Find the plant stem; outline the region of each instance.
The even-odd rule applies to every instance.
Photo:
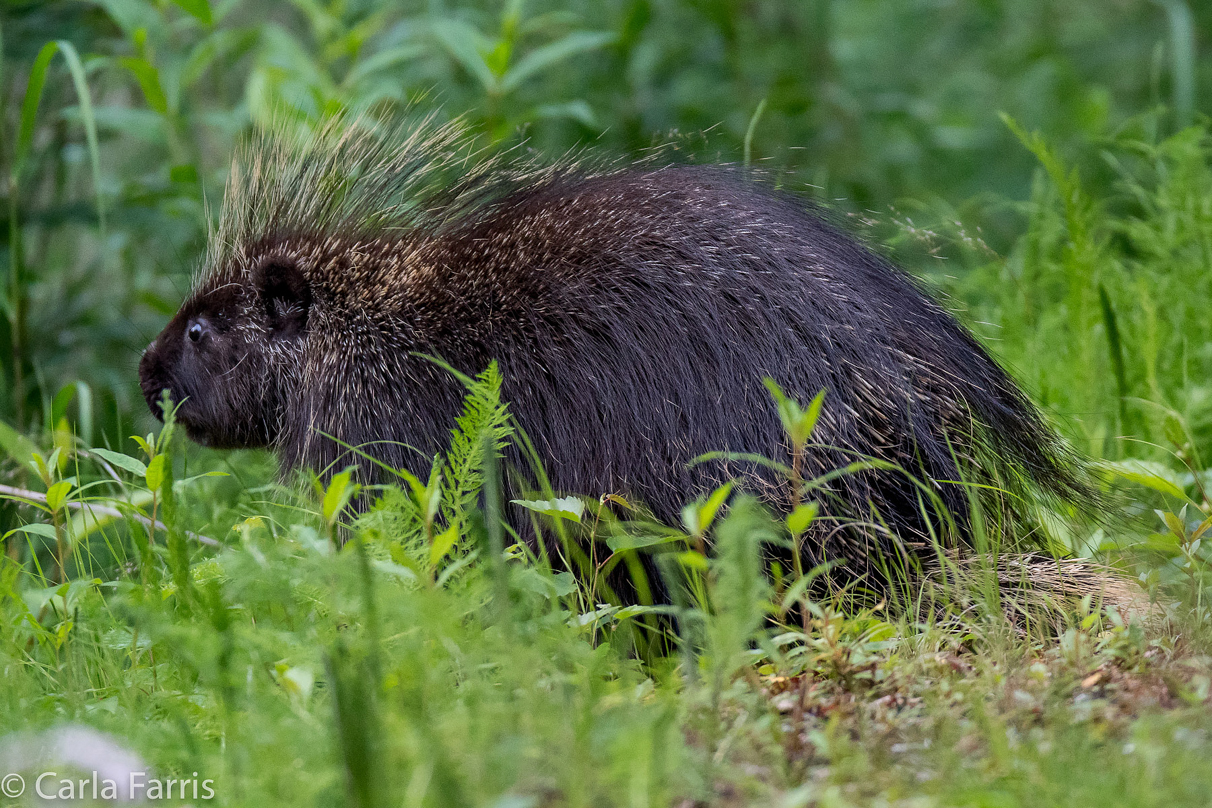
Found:
[[[788,746],[788,758],[793,764],[802,754],[801,733],[809,686],[810,675],[806,666],[801,675],[799,693],[793,708],[792,723],[792,733]],[[801,505],[802,473],[804,454],[804,444],[797,442],[793,447],[791,477],[791,510],[792,514]],[[793,559],[793,568],[796,582],[802,580],[803,574],[804,531],[794,534]],[[803,641],[807,647],[810,625],[810,618],[807,606],[807,591],[801,596],[800,609]]]
[[[15,428],[20,432],[24,426],[24,377],[23,372],[25,345],[25,330],[23,262],[18,197],[19,187],[16,175],[9,177],[9,234],[10,254],[9,315],[11,336],[13,401]]]
[[[66,579],[66,572],[65,567],[67,548],[63,533],[64,529],[61,516],[61,511],[57,509],[52,514],[52,522],[56,536],[56,552],[57,570],[56,583],[63,584]]]
[[[151,519],[147,526],[148,528],[148,536],[149,548],[154,546],[154,533],[157,523],[157,516],[158,498],[156,492],[153,490],[151,504],[152,504],[151,513]]]

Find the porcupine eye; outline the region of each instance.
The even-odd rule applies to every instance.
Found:
[[[195,322],[190,327],[187,332],[189,339],[196,344],[202,338],[204,331],[203,326],[199,323]]]

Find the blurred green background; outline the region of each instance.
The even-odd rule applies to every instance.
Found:
[[[659,145],[687,160],[750,162],[784,185],[826,202],[851,220],[854,230],[925,278],[1049,408],[1082,450],[1103,457],[1154,456],[1198,476],[1212,443],[1212,296],[1212,150],[1201,112],[1212,98],[1212,4],[1167,0],[571,0],[567,2],[236,2],[120,0],[38,3],[3,2],[0,153],[4,318],[0,334],[0,419],[35,437],[67,425],[90,444],[117,446],[151,424],[135,384],[138,354],[180,303],[197,268],[233,146],[254,125],[288,109],[311,118],[345,107],[413,108],[463,116],[486,137],[556,157],[573,148],[633,156]]]

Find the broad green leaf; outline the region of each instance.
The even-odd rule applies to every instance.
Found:
[[[154,456],[148,465],[145,474],[145,479],[150,490],[154,492],[159,491],[165,479],[165,473],[166,455],[161,454]]]
[[[513,50],[513,42],[506,38],[498,38],[489,50],[483,53],[483,58],[490,71],[499,79],[507,70]]]
[[[529,52],[504,74],[500,82],[503,92],[510,92],[521,83],[535,74],[575,54],[597,49],[616,40],[616,34],[609,32],[575,31],[559,40]]]
[[[682,509],[681,518],[682,524],[687,533],[696,536],[702,536],[700,512],[700,506],[695,503],[686,504]]]
[[[605,541],[606,545],[613,551],[629,550],[652,546],[672,543],[685,540],[685,536],[675,533],[663,535],[637,535],[621,534],[608,537]]]
[[[498,80],[490,68],[484,57],[484,52],[491,50],[483,35],[469,24],[455,19],[442,19],[431,24],[433,33],[448,52],[464,69],[478,80],[487,92],[495,92],[498,87]]]
[[[379,559],[373,560],[372,565],[375,570],[382,572],[400,580],[411,582],[417,581],[420,577],[413,561],[406,556],[401,556],[400,563]],[[352,552],[356,542],[348,542],[342,552]]]
[[[284,663],[279,663],[274,666],[275,679],[290,694],[305,699],[309,697],[313,689],[315,678],[313,673],[307,668],[290,666]]]
[[[61,647],[74,627],[74,620],[64,620],[56,627],[53,634],[56,647]]]
[[[520,588],[541,596],[549,600],[567,594],[560,591],[562,587],[553,575],[531,566],[520,567],[510,579]]]
[[[212,31],[194,47],[182,66],[178,83],[182,90],[189,88],[203,75],[212,64],[219,60],[224,66],[254,47],[259,38],[259,32],[255,27]]]
[[[168,111],[167,101],[160,82],[159,73],[155,66],[145,59],[129,57],[124,57],[118,61],[133,74],[140,85],[145,98],[150,107],[162,115],[166,115]]]
[[[618,621],[644,614],[667,614],[671,611],[669,607],[665,606],[634,605],[621,608],[614,616]]]
[[[59,510],[62,506],[67,496],[72,489],[72,482],[67,480],[56,483],[47,490],[46,495],[47,506],[53,511]]]
[[[791,514],[787,516],[786,523],[790,532],[794,535],[800,535],[808,528],[815,519],[819,510],[819,505],[815,502],[799,505]]]
[[[782,407],[790,400],[782,388],[773,378],[765,377],[762,381],[780,409],[780,416],[783,414]],[[784,419],[783,424],[785,429],[789,426],[788,422]]]
[[[1186,531],[1184,521],[1178,516],[1170,512],[1164,512],[1160,515],[1170,531],[1181,540],[1186,538]]]
[[[431,565],[435,565],[445,557],[454,546],[459,536],[458,530],[456,525],[452,525],[439,535],[435,536],[429,550],[429,560]]]
[[[81,599],[103,583],[99,578],[79,578],[60,586],[58,594],[62,596],[66,613],[71,613],[75,610]]]
[[[807,409],[802,408],[798,402],[788,396],[774,380],[768,377],[762,380],[776,402],[781,423],[793,446],[802,447],[808,440],[819,417],[825,394],[824,390],[820,391],[810,403]]]
[[[607,494],[602,497],[602,502],[610,502],[618,505],[629,511],[635,511],[635,508],[627,499],[620,495],[616,494]]]
[[[5,538],[19,532],[27,533],[53,539],[58,539],[54,526],[42,523],[31,523],[14,529],[5,534]]]
[[[170,181],[175,183],[190,184],[195,184],[199,182],[199,174],[196,166],[192,164],[187,163],[172,166],[169,171]]]
[[[23,463],[37,452],[37,447],[33,442],[6,423],[0,420],[0,446],[9,457],[19,463]]]
[[[207,0],[172,0],[176,5],[197,19],[205,25],[211,25],[213,20],[211,10]]]
[[[77,426],[78,433],[85,446],[92,442],[93,414],[93,396],[91,388],[88,384],[82,381],[77,381],[72,384],[77,389],[77,411],[78,415]]]
[[[400,477],[404,479],[408,487],[407,493],[412,503],[423,515],[427,510],[427,506],[428,494],[426,485],[420,481],[421,480],[406,469],[399,469],[395,471]]]
[[[1168,413],[1164,419],[1163,424],[1163,432],[1167,440],[1176,447],[1182,448],[1188,442],[1187,433],[1180,419],[1173,414]]]
[[[51,467],[55,469],[61,474],[66,470],[67,465],[71,459],[75,445],[75,437],[65,417],[55,423],[55,427],[51,433],[55,448],[54,462]]]
[[[1187,496],[1173,471],[1162,464],[1143,460],[1130,459],[1121,461],[1107,462],[1103,466],[1120,477],[1180,499],[1187,500]]]
[[[431,473],[424,490],[424,518],[427,525],[432,524],[441,504],[442,487],[441,464],[440,459],[435,456],[431,469]]]
[[[1148,536],[1144,545],[1149,551],[1168,554],[1172,555],[1180,551],[1181,543],[1181,538],[1171,533],[1153,533]]]
[[[49,460],[43,457],[41,453],[37,452],[33,453],[30,464],[44,484],[49,487],[52,483],[53,476],[50,469],[57,466],[58,459],[60,452],[59,448],[55,448],[51,453]]]
[[[810,403],[803,418],[801,426],[804,431],[804,440],[806,441],[811,435],[814,430],[824,403],[826,392],[823,388],[817,394]]]
[[[66,411],[69,404],[76,394],[76,388],[74,384],[65,384],[58,392],[52,401],[51,412],[51,423],[57,424],[66,417]]]
[[[577,588],[577,584],[575,576],[570,572],[560,572],[551,576],[555,589],[555,593],[557,597],[561,597],[566,596],[575,592]]]
[[[565,497],[547,501],[537,501],[511,500],[512,503],[533,511],[554,517],[566,519],[580,523],[584,510],[584,503],[576,497]]]
[[[155,441],[154,434],[153,436],[150,432],[146,439],[137,435],[130,436],[137,444],[149,457],[155,453],[153,449]]]
[[[687,524],[688,531],[695,535],[703,535],[709,530],[720,508],[732,490],[733,482],[728,482],[715,490],[710,496],[705,503],[690,505],[683,513],[684,522],[689,511],[692,524]]]
[[[676,560],[685,568],[694,570],[705,571],[710,567],[707,558],[702,554],[696,551],[684,551],[675,556]]]
[[[608,604],[600,604],[598,609],[575,616],[569,619],[571,624],[579,626],[585,626],[613,616],[616,612],[620,610],[619,606]]]
[[[358,485],[352,481],[352,469],[347,469],[333,477],[325,493],[322,504],[322,516],[328,524],[333,524],[336,519],[359,489]]]
[[[575,99],[567,102],[551,104],[542,104],[535,107],[530,116],[535,119],[557,119],[562,118],[574,120],[590,128],[598,128],[599,122],[590,105],[582,99]]]
[[[378,52],[359,62],[349,71],[343,83],[347,87],[354,87],[361,81],[371,77],[376,73],[419,57],[425,54],[425,48],[418,44],[410,44],[388,49]]]
[[[26,589],[21,592],[21,597],[29,612],[34,616],[41,616],[47,606],[57,599],[56,606],[60,614],[64,613],[63,602],[63,597],[66,592],[66,586],[61,585],[51,587]]]
[[[147,466],[139,460],[124,454],[106,449],[95,448],[89,450],[89,453],[97,456],[111,464],[127,471],[137,476],[146,478]]]

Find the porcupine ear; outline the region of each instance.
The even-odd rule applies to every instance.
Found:
[[[273,337],[294,337],[302,334],[306,329],[312,298],[309,282],[294,260],[280,256],[270,256],[261,262],[254,275],[254,282],[266,315]]]

